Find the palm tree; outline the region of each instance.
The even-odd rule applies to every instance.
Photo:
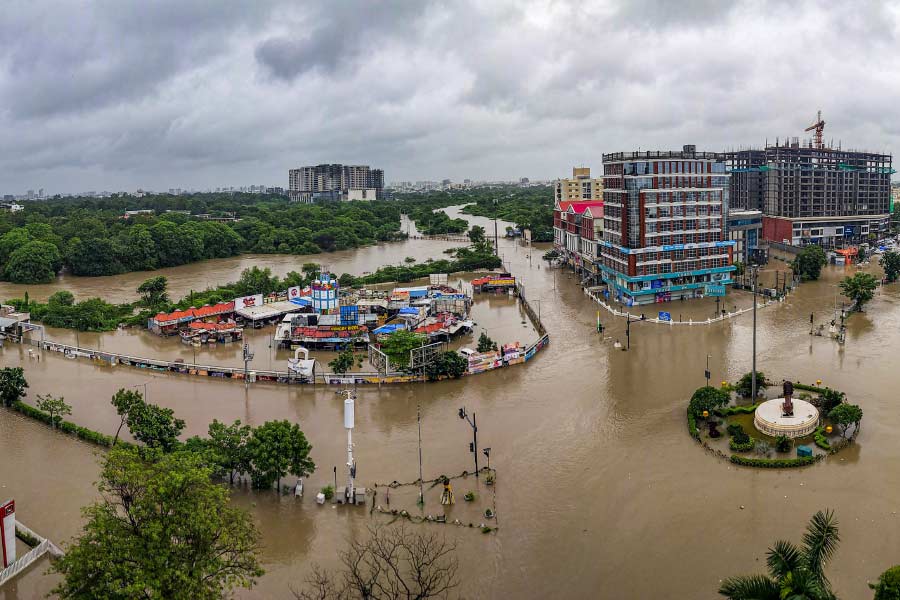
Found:
[[[788,541],[778,540],[769,550],[767,556],[769,575],[734,576],[724,580],[718,593],[732,600],[837,600],[823,570],[835,552],[839,541],[838,526],[831,510],[817,512],[812,518],[803,537],[802,548]]]

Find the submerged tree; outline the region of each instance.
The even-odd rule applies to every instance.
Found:
[[[895,282],[900,276],[900,253],[893,251],[887,251],[881,256],[879,263],[884,269],[886,281],[889,283]]]
[[[811,520],[803,537],[803,543],[799,547],[789,541],[779,540],[769,549],[767,556],[768,575],[749,575],[726,578],[719,589],[719,594],[733,600],[832,600],[836,599],[825,573],[825,568],[835,552],[840,540],[837,523],[831,511],[818,511]]]
[[[820,275],[822,267],[827,264],[827,258],[823,249],[818,244],[810,244],[802,249],[791,265],[792,269],[799,274],[803,281],[817,280]]]
[[[169,302],[167,291],[168,282],[166,276],[156,276],[146,280],[137,288],[137,292],[142,296],[141,302],[144,306],[151,307],[155,307],[161,304]]]
[[[252,435],[247,443],[251,467],[251,474],[254,486],[258,488],[269,488],[275,482],[280,490],[280,479],[290,473],[298,477],[304,477],[315,471],[315,464],[309,456],[311,446],[299,426],[286,420],[267,422],[253,430]]]
[[[873,298],[878,282],[874,276],[868,273],[857,272],[851,277],[846,277],[841,281],[839,285],[843,295],[847,297],[853,302],[855,310],[861,311],[864,305]]]
[[[459,583],[457,575],[458,561],[455,555],[456,547],[433,533],[412,533],[401,525],[393,527],[370,527],[370,537],[363,541],[351,541],[349,549],[341,553],[342,570],[334,574],[317,569],[307,581],[307,589],[293,594],[300,600],[347,600],[355,598],[384,599],[410,599],[449,598]]]
[[[169,454],[120,446],[111,450],[104,461],[98,487],[102,499],[84,508],[85,525],[63,557],[53,563],[52,568],[64,578],[52,592],[65,599],[105,598],[127,600],[138,598],[219,599],[236,586],[250,588],[263,573],[257,558],[259,534],[248,513],[230,505],[227,489],[211,481],[212,468],[202,454],[182,451]]]

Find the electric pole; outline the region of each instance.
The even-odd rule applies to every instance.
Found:
[[[477,425],[474,411],[472,414],[470,419],[465,408],[460,408],[458,413],[460,418],[466,421],[472,429],[473,433],[473,441],[470,445],[470,452],[474,455],[475,472],[475,476],[479,477],[478,458],[477,435]]]

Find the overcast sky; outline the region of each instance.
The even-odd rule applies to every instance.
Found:
[[[853,147],[891,152],[900,146],[900,4],[870,2],[728,2],[719,0],[549,1],[395,2],[328,0],[222,2],[179,0],[80,2],[4,0],[0,23],[0,194],[44,187],[48,192],[265,184],[286,186],[289,167],[327,162],[368,164],[385,169],[386,180],[556,178],[578,163],[600,170],[601,153],[637,149],[670,149],[690,142],[707,151],[762,144],[779,136],[802,136],[820,107],[826,120],[825,137]]]

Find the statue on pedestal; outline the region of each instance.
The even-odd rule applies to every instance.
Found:
[[[784,401],[782,406],[783,412],[783,416],[793,416],[793,405],[792,400],[793,390],[793,386],[792,382],[784,380],[783,385],[783,395]]]

